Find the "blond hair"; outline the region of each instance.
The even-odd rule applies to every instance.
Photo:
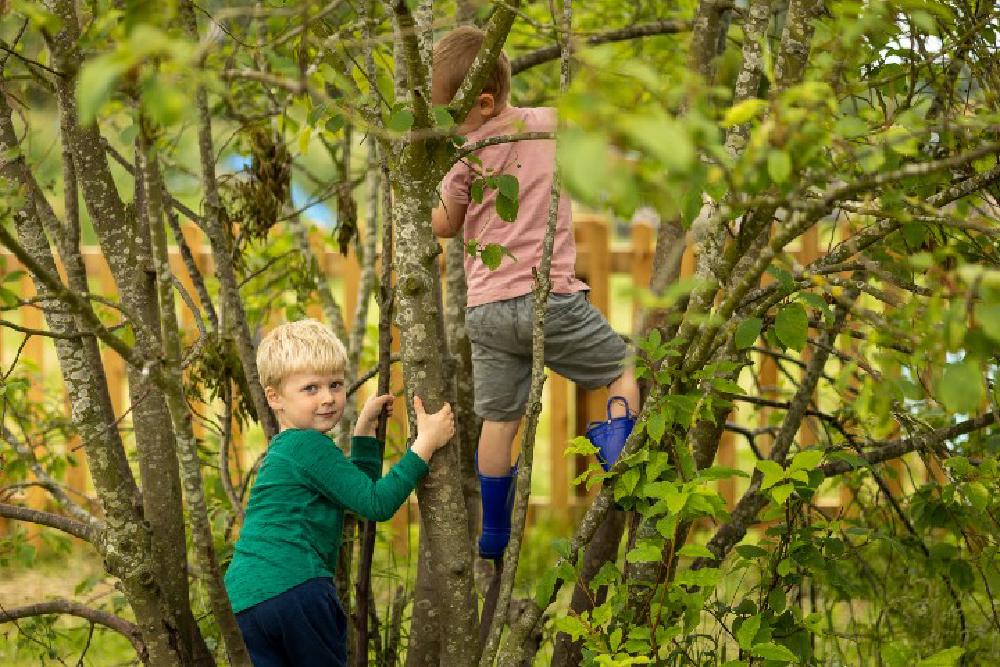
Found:
[[[265,336],[258,347],[256,359],[261,386],[278,388],[281,382],[291,374],[302,372],[333,373],[343,372],[346,364],[346,351],[344,345],[330,329],[312,318],[280,324]]]
[[[433,76],[436,82],[447,95],[448,102],[453,99],[481,48],[486,34],[475,26],[461,26],[447,33],[433,46]],[[497,105],[506,103],[510,91],[511,69],[509,60],[501,51],[484,85],[482,93],[493,93]]]

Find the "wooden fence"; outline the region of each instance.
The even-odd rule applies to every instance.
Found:
[[[565,457],[564,446],[573,436],[583,433],[588,422],[605,416],[606,391],[586,391],[552,372],[546,385],[541,435],[536,458],[536,488],[530,513],[566,522],[583,509],[589,493],[571,481],[590,464],[584,457]],[[575,219],[578,255],[577,274],[591,286],[590,300],[621,332],[631,334],[632,323],[639,310],[633,290],[650,285],[656,230],[650,224],[632,223],[628,240],[615,240],[606,218],[579,214]],[[20,352],[21,364],[29,360],[34,380],[28,393],[31,401],[42,402],[53,388],[60,382],[54,349],[48,339],[33,336]],[[315,250],[322,270],[343,285],[339,291],[348,326],[352,325],[361,271],[353,256],[343,257],[318,243]],[[124,364],[115,352],[102,349],[114,409],[124,428],[129,428],[127,386]],[[99,247],[84,247],[83,254],[94,292],[114,298],[114,281]],[[233,471],[241,476],[264,446],[259,430],[251,429],[249,433],[235,432]],[[718,464],[749,469],[753,465],[744,439],[726,431],[718,455]],[[757,361],[759,384],[766,396],[777,397],[782,383],[773,359],[762,355]],[[211,272],[212,257],[199,231],[190,225],[184,231],[200,269]],[[818,230],[814,228],[789,248],[802,265],[818,257]],[[67,469],[65,483],[79,493],[90,493],[84,458],[77,457],[78,464]],[[0,332],[0,362],[8,369],[23,337],[8,330]],[[37,308],[22,308],[15,315],[25,327],[44,329],[43,315]],[[191,295],[195,292],[176,248],[169,257],[176,275]],[[741,490],[738,479],[719,481],[719,491],[731,508]],[[414,501],[397,514],[395,535],[403,536],[405,524],[415,516]],[[192,313],[180,299],[181,323],[192,339],[197,335]],[[733,419],[742,423],[766,424],[771,410],[762,408],[751,419],[734,411]],[[805,421],[798,436],[803,446],[816,442],[817,435]],[[27,491],[26,503],[43,508],[47,502],[42,490]],[[18,286],[21,297],[35,295],[29,276],[20,277]],[[397,404],[395,432],[405,434],[405,407]],[[694,258],[687,252],[682,261],[682,276],[691,275]],[[9,272],[19,268],[12,255],[2,254]],[[401,371],[394,367],[393,388],[401,387]],[[762,435],[757,443],[766,453],[768,435]],[[309,311],[314,317],[322,317],[318,305]],[[44,441],[31,444],[44,449]]]

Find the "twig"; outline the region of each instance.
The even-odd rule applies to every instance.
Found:
[[[139,626],[108,612],[91,608],[71,600],[63,599],[57,599],[10,609],[0,610],[0,623],[12,622],[24,618],[44,615],[61,614],[76,616],[87,620],[94,624],[98,624],[120,633],[127,638],[143,662],[146,655],[146,649]]]
[[[381,373],[381,368],[380,365],[370,369],[358,377],[350,386],[347,390],[347,396],[350,397],[355,393],[367,382]],[[389,358],[389,364],[398,363],[401,359],[399,355],[391,355]]]
[[[17,520],[42,525],[56,529],[79,538],[96,545],[101,537],[100,531],[78,520],[56,514],[4,503],[0,503],[0,516]]]
[[[486,147],[497,145],[522,141],[539,140],[551,140],[555,139],[555,132],[549,131],[530,131],[486,138],[472,143],[463,145],[461,149],[456,153],[455,162],[459,161],[479,150]]]
[[[592,35],[583,40],[584,44],[591,46],[634,39],[649,36],[673,34],[690,31],[693,25],[693,21],[670,20],[663,20],[637,25]],[[515,75],[534,67],[559,58],[562,52],[561,43],[543,47],[520,56],[511,61],[511,74]]]

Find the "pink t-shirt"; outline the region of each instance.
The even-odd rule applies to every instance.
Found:
[[[530,293],[533,287],[532,269],[540,265],[555,166],[555,140],[532,140],[499,144],[481,149],[475,153],[483,161],[481,166],[466,159],[455,164],[442,181],[442,194],[468,206],[464,222],[465,242],[475,239],[481,248],[492,242],[505,246],[515,258],[504,256],[497,270],[490,270],[478,256],[464,258],[468,290],[467,303],[469,307],[512,298]],[[590,288],[575,276],[576,254],[569,195],[563,192],[559,205],[551,268],[552,291],[556,293],[572,293]],[[510,106],[466,136],[468,144],[489,137],[532,131],[555,131],[556,115],[554,108],[522,108]],[[497,190],[486,188],[482,203],[476,203],[470,196],[471,184],[478,176],[491,174],[510,174],[517,177],[519,184],[519,209],[515,222],[506,222],[497,214],[495,206]]]

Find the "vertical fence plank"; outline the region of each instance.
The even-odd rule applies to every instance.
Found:
[[[548,377],[550,435],[549,442],[550,471],[549,500],[553,512],[560,521],[569,520],[569,483],[565,450],[570,434],[568,429],[569,421],[569,380],[553,372]]]
[[[574,225],[577,233],[578,253],[577,273],[590,287],[589,299],[592,305],[608,318],[610,314],[610,238],[609,228],[606,218],[600,215],[581,215],[576,218]],[[606,418],[607,391],[604,389],[589,391],[576,386],[576,424],[573,433],[584,434],[589,422]],[[580,474],[591,464],[590,457],[576,456],[576,474]],[[577,497],[596,495],[599,489],[595,486],[588,492],[584,486],[577,486],[576,492]]]
[[[27,395],[27,399],[31,404],[40,405],[45,402],[45,378],[46,364],[44,339],[39,336],[30,336],[22,351],[21,361],[30,361],[36,366],[33,370]],[[33,329],[45,329],[44,316],[41,309],[33,307],[21,308],[22,326]],[[26,504],[32,508],[41,510],[46,508],[47,500],[46,492],[38,487],[26,489],[25,496]],[[28,542],[37,549],[42,546],[41,527],[36,524],[26,524]],[[26,272],[19,280],[19,290],[21,294],[32,297],[37,295],[34,283]],[[41,438],[32,438],[26,444],[32,447],[39,458],[44,456],[47,444]]]

